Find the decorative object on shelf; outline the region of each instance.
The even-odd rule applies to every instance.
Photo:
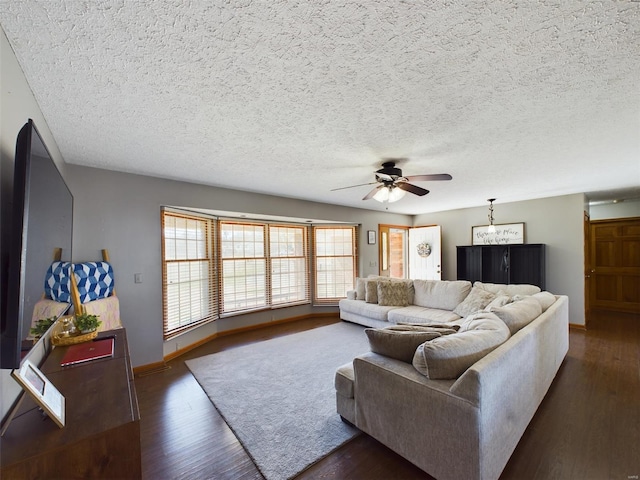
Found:
[[[492,233],[489,229],[490,226],[472,226],[472,245],[495,245],[518,244],[524,244],[524,223],[514,223],[512,224],[501,224],[495,225]]]
[[[97,328],[101,323],[95,315],[82,314],[77,317],[72,316],[66,316],[59,319],[52,328],[51,341],[54,346],[64,346],[77,344],[92,340],[97,337],[98,333]],[[78,317],[82,317],[80,324],[86,328],[97,321],[98,325],[93,330],[83,333],[80,326],[76,322]],[[86,317],[93,317],[88,321]]]
[[[370,230],[366,233],[368,234],[367,241],[368,239],[368,244],[372,245],[376,243],[376,232],[372,230]]]
[[[493,198],[486,200],[490,202],[488,220],[489,218],[489,225],[487,229],[487,233],[493,234],[496,232],[496,228],[494,224],[493,207],[493,203],[496,199],[494,198]]]
[[[98,318],[96,315],[89,314],[85,313],[81,313],[75,317],[74,323],[77,330],[84,334],[89,333],[96,331],[102,322]]]
[[[56,317],[48,317],[50,318],[40,319],[36,321],[35,326],[31,327],[30,334],[36,339],[40,339],[45,332],[56,322]]]
[[[425,258],[430,256],[432,250],[430,244],[426,242],[423,242],[417,245],[417,252],[419,256]]]

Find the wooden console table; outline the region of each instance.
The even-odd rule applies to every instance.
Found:
[[[125,329],[118,329],[100,333],[97,338],[115,336],[114,356],[61,368],[60,362],[68,347],[57,347],[53,349],[40,369],[66,399],[66,426],[60,429],[50,418],[44,418],[31,398],[27,396],[22,403],[19,411],[0,440],[1,478],[141,478],[140,418],[128,348]]]

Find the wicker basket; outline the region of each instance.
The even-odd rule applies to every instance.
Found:
[[[92,340],[97,337],[98,332],[97,330],[87,333],[73,332],[75,333],[68,333],[63,331],[64,320],[69,318],[70,316],[63,317],[56,322],[52,328],[51,337],[51,341],[54,346],[64,346],[77,344]]]
[[[82,343],[88,341],[92,340],[97,337],[97,330],[92,332],[84,334],[80,334],[67,336],[58,336],[52,335],[51,339],[53,346],[64,346]]]

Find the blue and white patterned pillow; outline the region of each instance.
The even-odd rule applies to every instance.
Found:
[[[85,303],[103,298],[109,297],[113,292],[115,284],[113,270],[112,266],[107,262],[86,262],[73,265],[73,269],[76,279],[81,303]]]
[[[71,303],[69,275],[70,274],[71,262],[66,262],[56,261],[51,264],[46,273],[44,284],[45,296],[55,301],[65,303]]]

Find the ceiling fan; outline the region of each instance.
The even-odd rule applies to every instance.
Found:
[[[452,176],[448,174],[432,174],[405,176],[402,175],[402,170],[395,166],[396,161],[385,161],[380,169],[375,172],[376,181],[364,184],[355,185],[333,189],[333,191],[368,185],[379,184],[362,199],[365,200],[374,199],[381,202],[394,202],[400,199],[408,192],[422,197],[430,192],[428,190],[408,182],[413,181],[451,180]]]

